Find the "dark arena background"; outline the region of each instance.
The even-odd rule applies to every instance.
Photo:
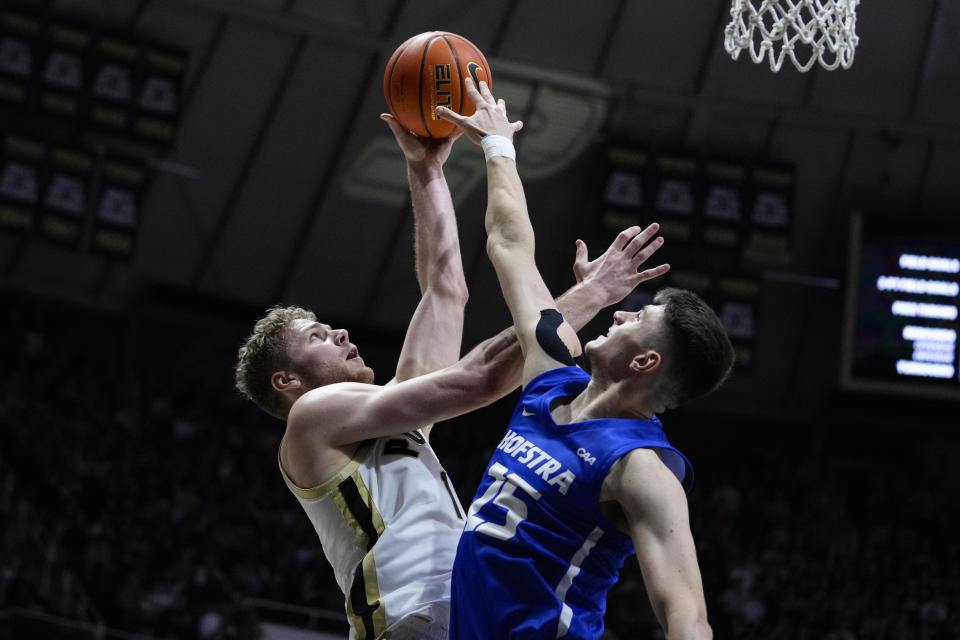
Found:
[[[698,470],[689,508],[714,637],[759,640],[948,640],[960,636],[960,384],[957,341],[960,269],[960,4],[941,0],[867,0],[856,9],[859,46],[851,69],[772,70],[723,50],[731,1],[657,2],[646,0],[331,1],[327,0],[2,0],[0,15],[0,638],[197,638],[346,639],[343,600],[314,531],[276,469],[282,426],[241,399],[231,386],[236,350],[257,317],[271,304],[300,304],[349,334],[382,383],[392,377],[404,331],[419,295],[413,269],[412,216],[402,156],[383,121],[382,71],[395,46],[418,32],[440,29],[463,34],[490,60],[494,91],[526,125],[517,138],[518,163],[537,236],[537,263],[556,294],[573,283],[574,240],[584,238],[596,257],[622,227],[659,221],[667,244],[653,261],[672,263],[670,274],[631,293],[622,308],[639,308],[659,285],[693,288],[719,312],[737,348],[736,372],[722,389],[707,399],[662,416],[667,433]],[[445,167],[456,208],[470,299],[466,310],[465,351],[510,322],[484,248],[485,179],[481,151],[461,140]],[[516,395],[437,427],[431,439],[462,500],[468,502],[505,427]],[[606,639],[663,638],[632,559],[608,599]],[[581,333],[588,340],[610,325],[609,309]]]

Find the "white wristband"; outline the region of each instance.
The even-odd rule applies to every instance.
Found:
[[[499,156],[506,157],[516,162],[516,153],[515,148],[511,140],[500,134],[488,134],[481,139],[481,144],[486,160]]]

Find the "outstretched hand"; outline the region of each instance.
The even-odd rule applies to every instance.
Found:
[[[654,237],[659,230],[659,223],[652,223],[645,229],[639,226],[634,226],[622,231],[604,253],[593,261],[588,261],[588,252],[586,244],[581,240],[576,240],[576,256],[573,270],[578,283],[588,281],[605,295],[605,307],[619,302],[632,292],[635,287],[641,283],[663,275],[669,271],[670,264],[663,264],[640,272],[640,266],[662,247],[664,240],[661,236]]]
[[[449,156],[453,144],[463,132],[459,129],[455,129],[448,137],[439,139],[422,137],[413,134],[400,124],[392,114],[383,113],[379,116],[390,128],[408,163],[415,165],[420,164],[437,164],[442,166]]]
[[[463,116],[445,107],[436,107],[436,117],[456,124],[474,144],[480,144],[481,139],[488,134],[498,134],[512,140],[514,133],[523,127],[522,121],[510,122],[507,117],[505,101],[501,99],[495,99],[489,89],[486,81],[480,81],[479,90],[475,87],[471,78],[465,78],[464,85],[467,95],[474,103],[476,110],[474,114],[468,117]]]

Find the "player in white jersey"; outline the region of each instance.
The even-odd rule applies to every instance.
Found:
[[[395,378],[384,386],[373,385],[373,371],[366,366],[345,330],[319,323],[313,313],[297,307],[273,308],[258,323],[237,356],[236,387],[267,412],[287,422],[279,453],[280,472],[313,523],[345,597],[352,639],[447,638],[451,569],[464,514],[450,482],[428,443],[431,424],[477,409],[510,392],[519,382],[520,349],[511,328],[486,341],[458,360],[466,293],[451,199],[441,170],[453,141],[422,140],[403,130],[388,116],[384,116],[406,157],[415,216],[417,273],[423,295],[407,330]],[[638,226],[625,230],[599,259],[587,261],[587,247],[579,241],[574,269],[578,283],[556,301],[570,324],[579,329],[603,307],[621,300],[641,282],[666,272],[667,265],[639,272],[639,267],[661,244],[650,242],[658,228],[654,224],[642,231]]]
[[[446,638],[445,623],[449,615],[450,573],[459,536],[464,524],[464,512],[446,474],[422,433],[418,431],[366,441],[356,452],[352,461],[326,482],[312,489],[299,488],[283,473],[288,486],[297,497],[317,531],[340,588],[348,597],[346,607],[354,637],[378,638],[377,630],[388,629],[391,638]]]

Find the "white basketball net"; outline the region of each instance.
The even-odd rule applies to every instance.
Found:
[[[806,72],[817,62],[829,71],[841,66],[846,69],[852,65],[856,46],[859,40],[855,32],[856,22],[856,8],[861,0],[732,0],[731,14],[732,19],[725,29],[725,48],[735,61],[743,49],[748,49],[753,62],[760,63],[766,56],[773,71],[778,72],[788,56],[799,71]]]

